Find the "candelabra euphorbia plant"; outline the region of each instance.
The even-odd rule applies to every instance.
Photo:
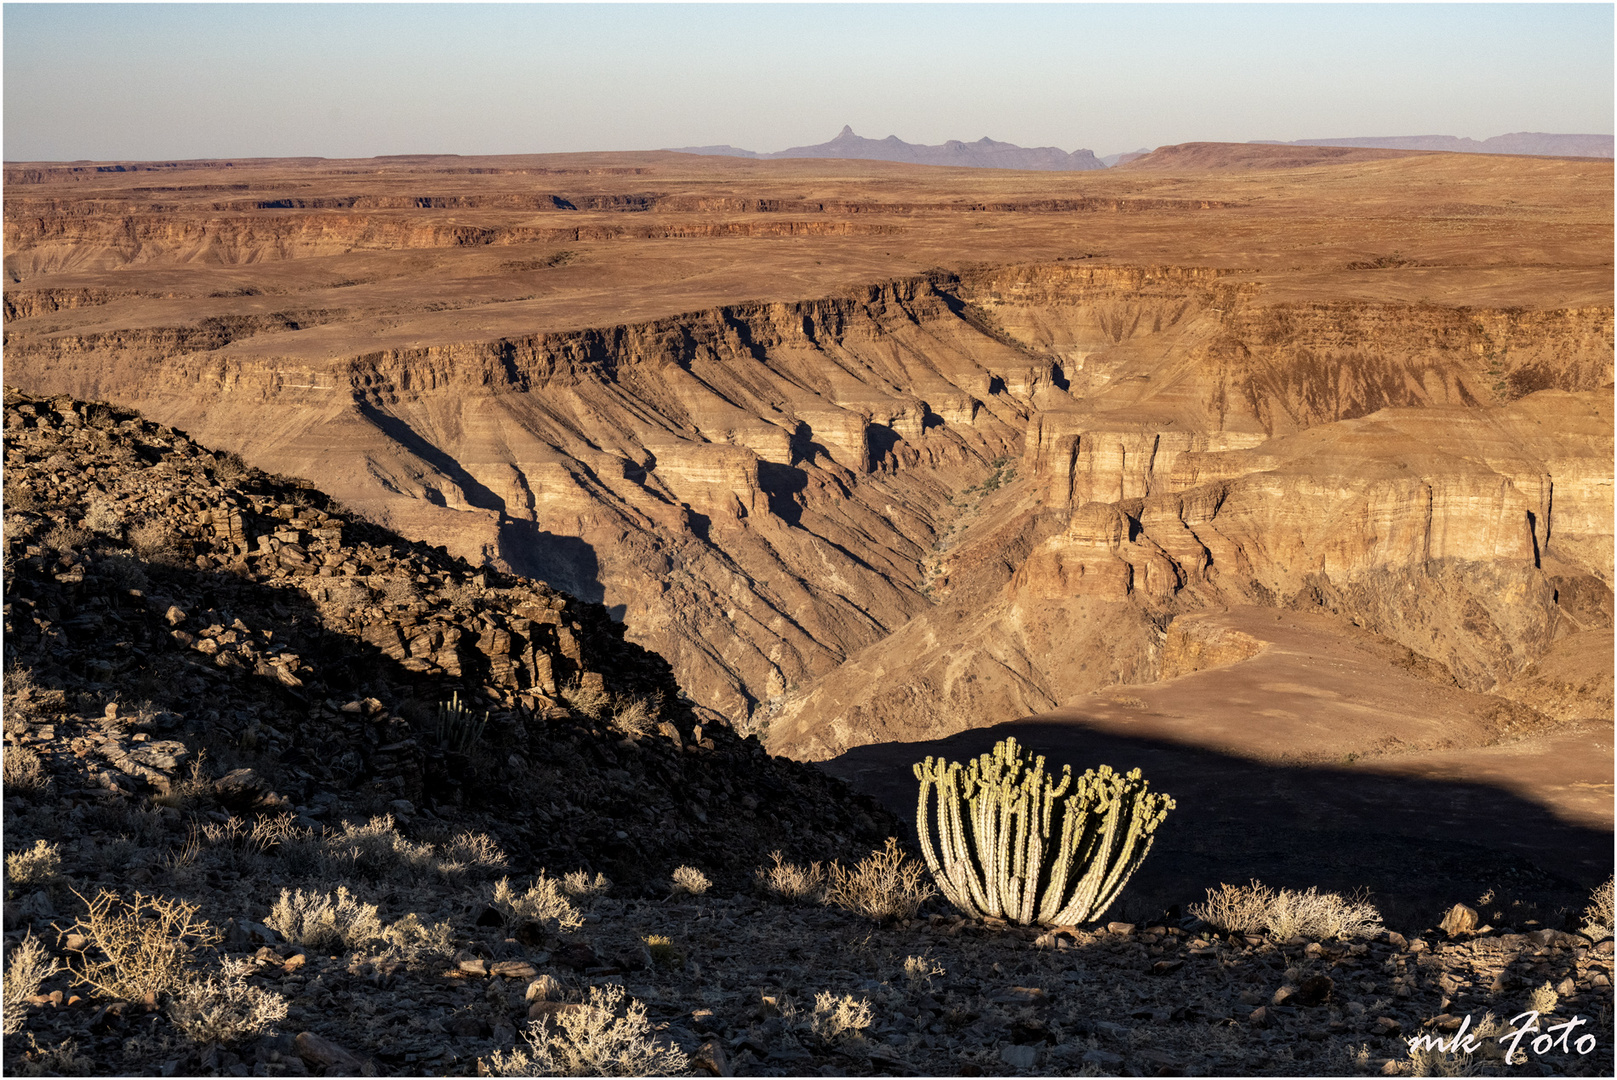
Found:
[[[965,765],[931,757],[913,767],[920,784],[917,823],[922,854],[941,891],[958,908],[972,917],[996,917],[1021,924],[1072,925],[1098,918],[1111,904],[1148,853],[1155,831],[1175,804],[1169,796],[1150,792],[1138,769],[1123,775],[1104,765],[1075,778],[1067,765],[1058,779],[1045,771],[1045,757],[1023,752],[1012,737]]]

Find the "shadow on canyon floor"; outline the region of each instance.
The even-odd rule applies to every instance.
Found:
[[[1473,905],[1490,889],[1502,905],[1515,897],[1537,909],[1547,925],[1561,925],[1557,911],[1581,912],[1591,889],[1612,871],[1612,833],[1564,822],[1538,804],[1489,785],[1385,776],[1354,767],[1283,766],[1248,760],[1192,746],[1099,733],[1081,723],[1029,718],[926,742],[874,744],[853,749],[821,766],[907,820],[912,841],[917,787],[910,767],[930,754],[960,761],[984,752],[1007,735],[1048,758],[1050,766],[1140,768],[1153,789],[1173,795],[1178,805],[1160,829],[1153,850],[1112,911],[1113,917],[1144,919],[1203,900],[1208,887],[1257,879],[1273,887],[1318,888],[1347,894],[1366,889],[1392,928],[1414,932],[1436,924],[1445,909],[1458,901]]]

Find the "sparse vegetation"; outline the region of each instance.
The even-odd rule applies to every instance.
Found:
[[[74,923],[74,930],[86,939],[85,947],[67,959],[67,968],[77,980],[109,998],[137,1001],[149,994],[166,995],[180,988],[190,977],[190,968],[198,951],[220,942],[221,934],[198,914],[198,905],[178,899],[137,893],[128,901],[112,890],[102,890],[93,899],[83,900],[88,911]]]
[[[1312,887],[1304,891],[1274,890],[1254,880],[1249,886],[1221,885],[1217,890],[1207,889],[1207,903],[1190,906],[1191,914],[1222,930],[1239,933],[1268,933],[1283,940],[1299,937],[1346,940],[1371,936],[1382,929],[1379,911],[1368,902],[1346,899],[1335,893],[1321,893]]]
[[[508,878],[502,878],[495,884],[492,895],[492,905],[504,914],[508,922],[530,919],[558,930],[573,930],[583,925],[583,916],[570,901],[557,880],[548,878],[542,870],[533,883],[524,891],[519,893],[511,886]]]
[[[22,1029],[28,1006],[27,999],[37,993],[43,981],[60,970],[60,964],[50,956],[42,944],[29,933],[20,944],[13,949],[7,959],[3,985],[3,1033],[7,1036],[14,1035]]]
[[[816,996],[811,1022],[811,1029],[816,1034],[830,1042],[843,1042],[862,1037],[863,1032],[871,1026],[874,1019],[869,1001],[846,994],[840,996],[827,992],[820,992]]]
[[[824,896],[825,903],[842,907],[881,922],[913,918],[923,903],[936,892],[925,883],[926,869],[903,853],[895,838],[889,838],[884,848],[875,851],[849,869],[835,862],[830,865]]]
[[[249,960],[226,957],[221,960],[218,975],[191,982],[177,997],[170,1009],[170,1018],[186,1037],[197,1043],[228,1044],[263,1035],[288,1015],[288,1002],[279,994],[251,985],[246,982],[256,966]]]
[[[825,882],[825,871],[820,863],[813,863],[808,866],[785,862],[780,851],[770,853],[773,865],[756,869],[755,874],[757,880],[766,893],[778,899],[790,902],[803,902],[817,900],[823,890]]]
[[[321,950],[340,948],[347,950],[358,949],[383,937],[383,928],[376,905],[361,902],[351,894],[345,886],[339,886],[335,895],[284,889],[264,922],[293,942]]]
[[[1608,875],[1607,880],[1594,891],[1583,913],[1582,933],[1598,941],[1613,936],[1614,878]]]
[[[9,854],[5,857],[6,883],[8,890],[51,883],[60,880],[61,858],[58,846],[43,839],[38,839],[32,848]]]
[[[706,893],[711,886],[711,881],[698,868],[683,864],[674,870],[671,878],[674,895],[686,894],[699,896]]]
[[[678,1075],[688,1068],[690,1058],[675,1046],[659,1040],[646,1016],[645,1004],[628,998],[621,985],[592,986],[583,1005],[562,1011],[557,1021],[547,1019],[532,1027],[526,1038],[529,1048],[494,1054],[486,1061],[489,1074],[499,1076],[653,1076]]]
[[[605,893],[611,888],[611,881],[603,874],[597,873],[592,877],[587,871],[577,870],[567,873],[562,880],[562,889],[568,896],[580,901],[586,901]]]

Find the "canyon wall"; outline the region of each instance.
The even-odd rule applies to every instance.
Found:
[[[320,316],[81,333],[7,333],[8,379],[25,390],[121,401],[268,468],[313,478],[344,502],[404,532],[608,604],[635,640],[669,658],[687,694],[740,725],[771,718],[786,744],[834,724],[832,747],[928,716],[949,731],[983,718],[1043,709],[1087,688],[1154,677],[1173,612],[1228,599],[1327,604],[1447,664],[1466,686],[1492,686],[1542,650],[1558,624],[1552,577],[1610,584],[1610,426],[1589,394],[1611,381],[1611,309],[1488,312],[1413,304],[1265,304],[1262,288],[1212,269],[1048,264],[899,279],[815,301],[736,304],[642,323],[318,357],[301,341]],[[1437,595],[1488,614],[1437,627],[1418,614]]]

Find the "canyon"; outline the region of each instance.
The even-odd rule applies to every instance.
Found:
[[[701,717],[762,735],[772,752],[825,762],[877,744],[911,745],[1035,714],[1059,715],[1272,761],[1355,758],[1430,775],[1499,775],[1498,755],[1598,751],[1578,791],[1528,768],[1522,789],[1594,827],[1610,829],[1612,685],[1612,164],[1607,162],[1355,148],[1186,144],[1107,170],[1055,174],[816,159],[752,160],[672,153],[6,165],[5,381],[23,391],[115,402],[265,469],[306,478],[350,508],[409,537],[606,605],[631,641],[664,657]],[[1280,659],[1292,654],[1357,657],[1312,726],[1296,722],[1321,675]],[[1218,673],[1247,672],[1243,723],[1207,703],[1232,698]],[[1392,684],[1420,709],[1368,692]]]

